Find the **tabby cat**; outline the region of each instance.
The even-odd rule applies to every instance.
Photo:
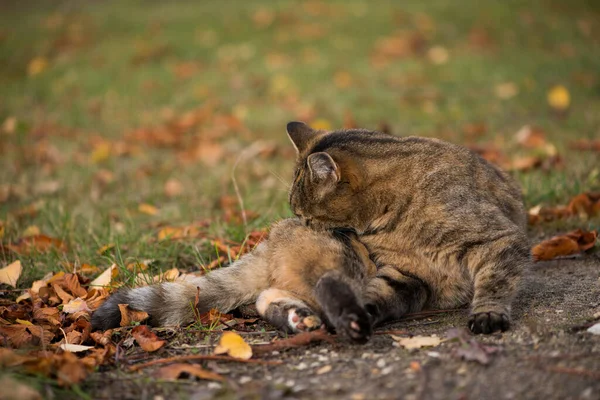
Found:
[[[287,332],[297,332],[319,328],[323,320],[339,334],[357,342],[367,341],[372,332],[372,322],[362,303],[362,293],[367,283],[375,274],[375,268],[365,248],[358,240],[354,233],[341,231],[315,231],[306,227],[296,218],[281,220],[273,226],[268,237],[249,253],[243,256],[231,265],[189,280],[169,282],[132,289],[120,289],[107,300],[92,316],[93,328],[103,330],[119,326],[121,318],[118,304],[128,304],[132,309],[145,311],[150,315],[149,324],[156,326],[168,326],[192,323],[195,316],[194,303],[198,295],[197,312],[204,313],[214,308],[222,312],[228,312],[242,305],[255,302],[260,315],[273,325]]]
[[[468,324],[473,333],[489,333],[509,329],[511,304],[523,272],[530,263],[530,252],[525,230],[526,218],[520,190],[510,176],[466,148],[435,139],[412,137],[398,137],[378,132],[356,129],[327,132],[314,130],[300,121],[287,124],[288,133],[297,150],[295,177],[289,196],[292,211],[310,228],[318,231],[343,228],[355,230],[377,266],[377,276],[367,284],[365,304],[376,324],[427,308],[453,308],[471,301],[471,311]]]

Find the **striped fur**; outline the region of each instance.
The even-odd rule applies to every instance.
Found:
[[[365,341],[371,333],[371,320],[363,307],[362,296],[368,280],[375,275],[375,267],[369,258],[365,247],[359,242],[355,234],[348,232],[317,232],[306,227],[297,219],[286,219],[275,224],[266,240],[228,267],[221,268],[190,280],[170,282],[132,289],[121,289],[114,294],[93,314],[92,323],[95,329],[106,329],[119,326],[121,316],[117,304],[128,304],[133,309],[146,311],[150,316],[149,324],[156,326],[177,326],[193,322],[195,314],[194,306],[195,296],[199,296],[197,311],[203,313],[213,308],[223,312],[228,312],[242,305],[256,302],[259,314],[277,327],[289,333],[318,328],[323,321],[354,341]],[[345,297],[345,303],[331,302],[341,292]]]
[[[522,274],[530,263],[529,246],[525,231],[526,217],[519,188],[510,176],[466,148],[435,139],[412,137],[402,138],[368,130],[314,131],[302,122],[288,123],[288,133],[298,153],[294,181],[289,198],[292,211],[314,230],[345,228],[356,230],[378,266],[377,277],[367,285],[367,307],[378,323],[426,308],[449,308],[471,302],[472,308],[469,326],[474,332],[488,333],[509,328],[510,306]]]

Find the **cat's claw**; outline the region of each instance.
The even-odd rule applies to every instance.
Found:
[[[471,314],[468,321],[468,326],[471,331],[476,334],[490,334],[499,331],[507,331],[510,327],[510,321],[508,315],[503,313],[491,312],[482,312]]]
[[[339,335],[347,338],[357,343],[366,343],[370,338],[372,334],[372,327],[371,320],[366,313],[346,313],[339,317],[335,324],[336,331]]]

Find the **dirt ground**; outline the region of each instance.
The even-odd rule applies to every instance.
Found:
[[[375,335],[367,345],[333,344],[319,344],[267,355],[261,358],[284,361],[280,366],[208,362],[204,366],[227,377],[227,383],[187,380],[181,380],[175,383],[162,383],[152,379],[152,367],[140,373],[126,373],[122,368],[92,375],[83,388],[95,398],[170,399],[177,398],[214,399],[391,399],[600,399],[600,336],[585,332],[593,319],[600,319],[600,255],[596,254],[580,259],[560,260],[535,264],[528,275],[522,290],[515,303],[513,329],[503,334],[476,337],[478,341],[491,347],[497,347],[498,351],[490,355],[491,361],[488,365],[460,359],[455,353],[462,345],[456,341],[447,341],[436,347],[407,350],[393,345],[394,341],[388,334]],[[467,310],[400,322],[383,327],[378,330],[405,330],[413,335],[437,335],[443,337],[450,328],[466,326]],[[167,350],[173,354],[191,354],[190,348],[174,339]],[[246,336],[248,341],[256,343],[269,341],[274,335],[268,333]],[[192,352],[210,354],[210,342],[195,343]]]

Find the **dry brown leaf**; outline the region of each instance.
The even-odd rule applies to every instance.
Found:
[[[72,293],[76,297],[80,297],[84,298],[87,294],[87,290],[81,286],[77,274],[64,274],[63,287]]]
[[[67,250],[66,244],[61,240],[44,235],[34,235],[22,238],[14,244],[10,244],[6,247],[12,251],[19,254],[27,255],[35,252],[42,253],[50,251],[51,249],[55,249],[64,252]]]
[[[578,230],[570,232],[564,235],[556,236],[533,247],[532,252],[534,260],[537,261],[550,260],[558,257],[576,254],[592,248],[595,244],[597,236],[597,231],[584,231],[578,228]]]
[[[176,380],[185,374],[201,379],[217,381],[225,381],[224,377],[216,373],[204,369],[196,365],[179,363],[163,367],[157,370],[154,374],[156,378],[168,380]]]
[[[73,300],[73,296],[72,296],[65,291],[60,286],[56,284],[52,284],[52,287],[56,293],[60,298],[64,304],[66,304]]]
[[[0,325],[0,338],[2,338],[2,343],[8,343],[11,347],[15,348],[19,348],[31,342],[32,336],[27,330],[28,326],[16,324],[14,325]]]
[[[41,323],[48,323],[55,326],[61,326],[60,315],[60,310],[56,307],[45,307],[43,308],[38,308],[34,309],[33,314],[33,318],[36,322]]]
[[[106,347],[112,344],[112,335],[113,331],[114,330],[110,329],[103,332],[91,332],[90,336],[96,343]]]
[[[91,311],[88,306],[85,300],[81,298],[77,298],[70,301],[66,304],[64,305],[62,310],[64,313],[71,314],[76,313],[81,311],[85,311],[89,312]]]
[[[91,311],[94,311],[108,298],[109,294],[107,290],[103,288],[93,288],[88,291],[88,294],[85,299],[88,306]]]
[[[130,309],[128,304],[119,304],[118,306],[121,313],[121,317],[120,326],[124,327],[129,326],[133,323],[141,322],[145,320],[150,317],[147,312]]]
[[[17,283],[22,271],[22,266],[20,260],[17,260],[0,270],[0,284],[6,284],[13,287],[16,287]]]
[[[250,359],[252,356],[252,349],[244,340],[240,335],[234,332],[224,332],[220,339],[219,343],[214,350],[214,354],[227,354],[234,358],[245,359]]]
[[[570,143],[570,147],[577,150],[591,151],[600,152],[600,140],[598,139],[593,140],[587,139],[580,139]]]
[[[168,226],[161,229],[158,233],[158,240],[172,239],[172,240],[185,238],[192,237],[197,237],[202,232],[199,228],[195,226],[179,227],[172,227]]]
[[[548,143],[546,139],[545,134],[540,128],[529,126],[531,125],[525,125],[515,134],[515,138],[520,145],[526,148],[538,149],[546,147]]]
[[[160,339],[145,325],[140,325],[133,328],[131,332],[136,341],[140,346],[144,350],[148,352],[153,352],[161,348],[166,342]]]

